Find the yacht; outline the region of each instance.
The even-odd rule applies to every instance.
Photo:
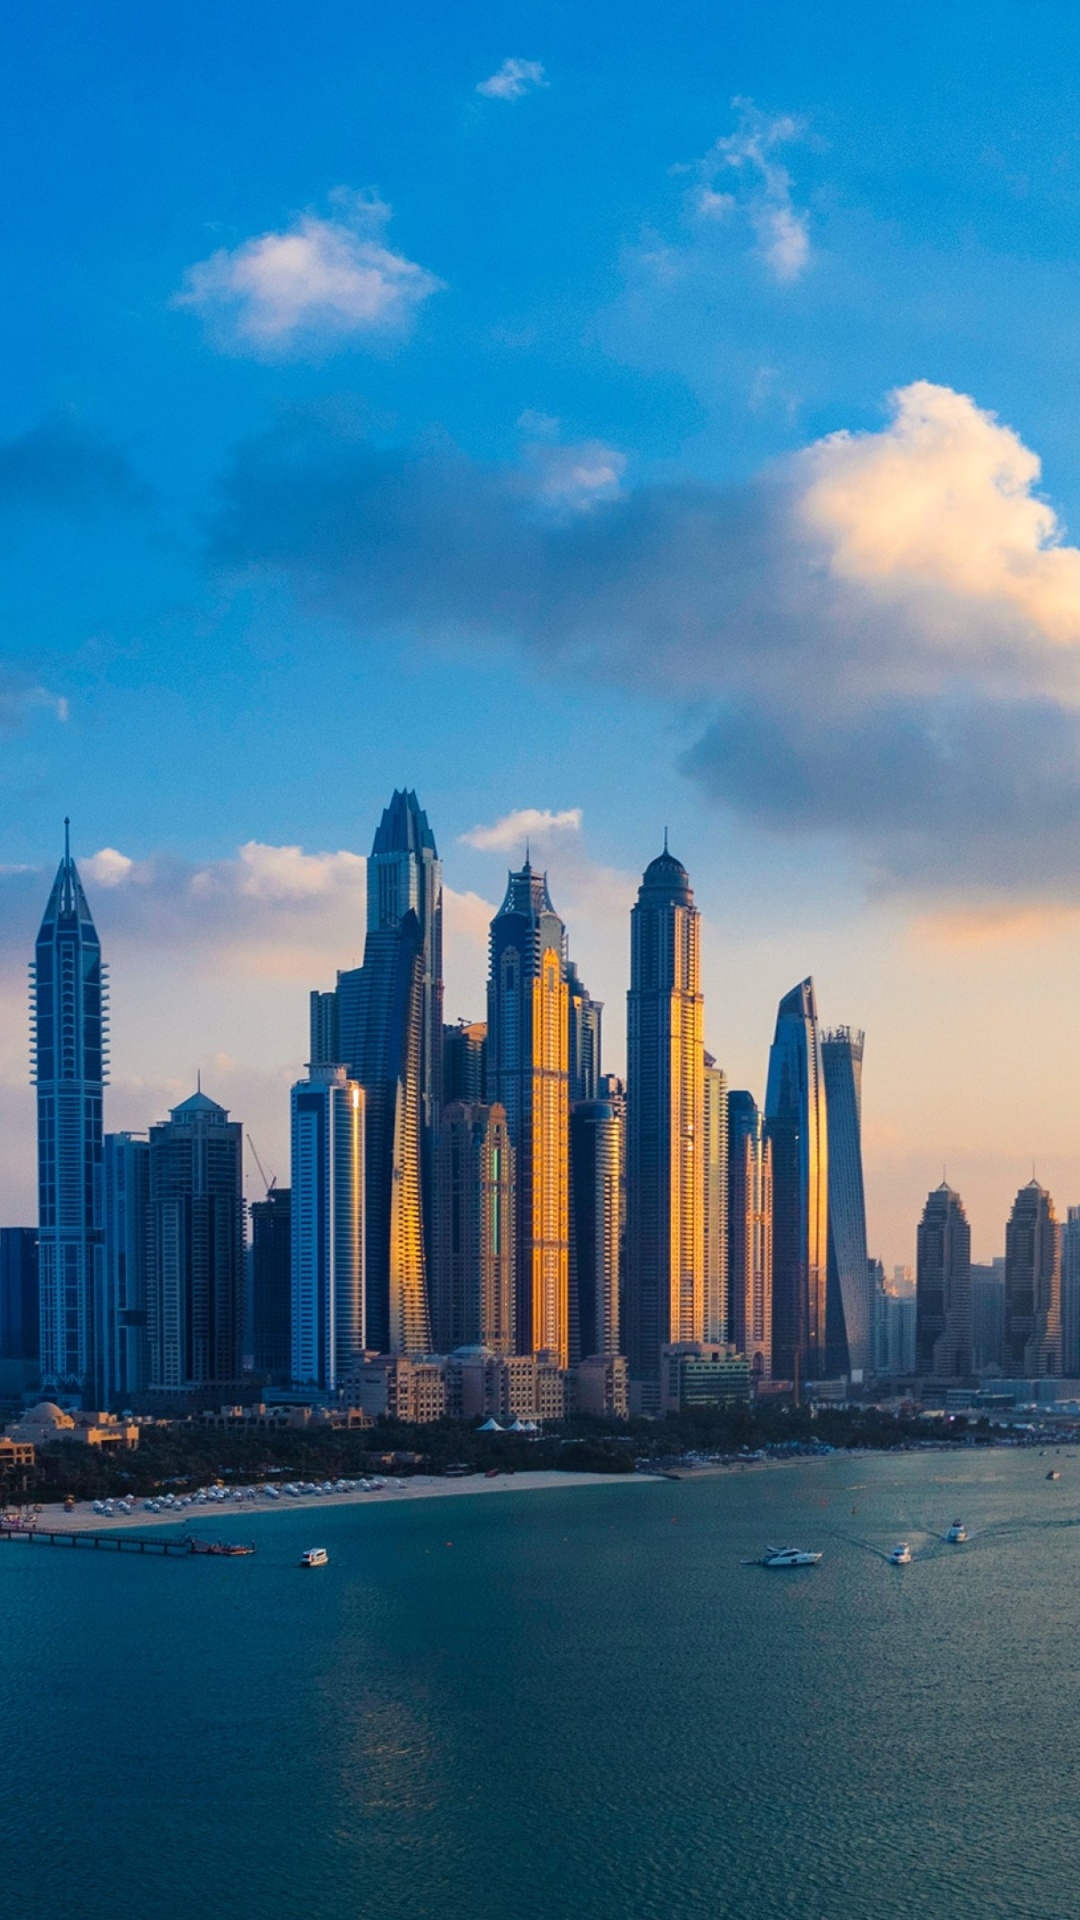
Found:
[[[902,1542],[893,1547],[888,1557],[891,1565],[900,1566],[909,1564],[912,1559],[911,1549],[907,1542]]]
[[[301,1556],[300,1563],[301,1567],[318,1567],[328,1564],[328,1553],[326,1549],[321,1547],[315,1547],[304,1551]]]
[[[968,1541],[967,1531],[962,1519],[956,1518],[950,1526],[945,1536],[946,1542],[950,1544],[962,1544]]]
[[[823,1553],[792,1548],[780,1549],[768,1546],[761,1562],[763,1567],[771,1569],[815,1566],[823,1559]]]
[[[1056,1469],[1052,1469],[1047,1472],[1045,1477],[1049,1481],[1058,1481],[1060,1478],[1060,1472]]]

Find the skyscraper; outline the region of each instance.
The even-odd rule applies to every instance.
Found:
[[[987,1264],[971,1264],[972,1323],[972,1369],[977,1374],[985,1372],[1001,1373],[1004,1353],[1005,1289],[1005,1259],[1000,1256]]]
[[[444,1354],[464,1346],[483,1346],[502,1356],[514,1352],[515,1292],[515,1159],[503,1106],[455,1101],[444,1104],[437,1171],[437,1262],[434,1295],[434,1324],[437,1349]]]
[[[752,1379],[770,1380],[772,1367],[772,1144],[766,1133],[763,1117],[750,1092],[734,1090],[728,1097],[729,1202],[728,1213],[730,1341],[750,1361]]]
[[[972,1367],[971,1233],[960,1196],[944,1182],[928,1196],[917,1234],[915,1367],[920,1375],[942,1379],[968,1376]]]
[[[35,1228],[3,1227],[0,1231],[0,1361],[24,1363],[27,1368],[38,1363],[40,1355],[38,1245],[38,1234]]]
[[[620,1294],[622,1202],[622,1122],[611,1102],[594,1098],[573,1104],[570,1120],[570,1154],[572,1210],[571,1253],[570,1358],[573,1364],[593,1356],[618,1354],[620,1347]]]
[[[861,1088],[864,1035],[845,1026],[823,1034],[821,1046],[826,1096],[828,1140],[828,1249],[826,1314],[826,1371],[831,1375],[849,1374],[856,1378],[865,1377],[873,1368],[870,1291],[868,1284],[866,1216],[861,1137]]]
[[[646,869],[631,916],[631,978],[628,996],[627,1141],[627,1346],[632,1397],[644,1412],[659,1409],[661,1347],[703,1338],[705,1311],[705,1203],[703,998],[700,985],[700,920],[686,870],[666,848]]]
[[[282,1386],[292,1379],[292,1262],[291,1189],[271,1185],[263,1200],[250,1204],[251,1236],[251,1276],[253,1355],[255,1372]]]
[[[244,1268],[241,1125],[199,1089],[150,1130],[148,1322],[149,1386],[158,1391],[185,1393],[204,1387],[233,1389],[240,1379],[244,1305]]]
[[[1034,1178],[1018,1192],[1006,1230],[1004,1372],[1008,1378],[1038,1378],[1061,1375],[1061,1234],[1050,1194]]]
[[[720,1343],[728,1341],[730,1318],[728,1254],[728,1157],[729,1153],[727,1076],[711,1056],[706,1052],[704,1070],[704,1119],[703,1140],[704,1162],[704,1337],[706,1342]]]
[[[1080,1376],[1080,1206],[1069,1206],[1062,1237],[1062,1371],[1068,1377],[1074,1379]]]
[[[773,1376],[779,1380],[822,1376],[826,1368],[826,1309],[828,1228],[828,1140],[825,1083],[813,980],[808,978],[781,999],[770,1056],[765,1106],[766,1127],[772,1144],[773,1196]]]
[[[520,1353],[550,1351],[566,1366],[569,1352],[569,1023],[565,927],[552,906],[546,875],[535,872],[527,860],[522,871],[509,874],[506,898],[491,925],[487,1069],[489,1098],[503,1106],[517,1160],[516,1342]]]
[[[343,1067],[311,1065],[308,1079],[293,1085],[291,1096],[291,1186],[292,1380],[298,1385],[335,1393],[355,1356],[364,1350],[364,1093],[358,1082],[348,1080]]]
[[[150,1147],[147,1136],[124,1132],[104,1136],[104,1309],[101,1326],[101,1345],[103,1357],[101,1406],[107,1409],[117,1398],[126,1403],[146,1388],[148,1373],[149,1175]]]
[[[462,1021],[444,1027],[443,1066],[443,1103],[462,1102],[473,1105],[486,1103],[487,1023]]]
[[[338,975],[337,1002],[338,1046],[350,1077],[360,1082],[365,1094],[366,1327],[368,1343],[377,1350],[412,1353],[429,1351],[431,1342],[428,1276],[432,1250],[433,1177],[442,1079],[442,872],[432,832],[414,792],[395,792],[376,833],[368,866],[367,927],[363,967]]]
[[[100,1403],[103,1385],[100,1328],[103,1305],[103,1090],[107,1072],[106,1012],[107,996],[100,944],[70,848],[69,827],[65,820],[65,848],[37,938],[32,977],[33,1080],[37,1086],[41,1369],[44,1387],[83,1395],[87,1402]]]
[[[570,1103],[597,1099],[601,1072],[601,1047],[602,1003],[594,1000],[581,980],[575,962],[567,960],[567,974],[569,1018],[568,1066]]]

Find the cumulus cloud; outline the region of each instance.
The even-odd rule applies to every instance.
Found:
[[[61,725],[69,719],[69,705],[67,699],[35,681],[32,676],[15,663],[0,660],[0,733],[14,732],[28,722],[37,711],[51,714]]]
[[[485,97],[507,101],[517,99],[529,92],[548,85],[542,64],[537,61],[514,58],[506,58],[496,72],[476,85],[476,92]]]
[[[332,197],[336,212],[329,218],[303,213],[284,231],[262,233],[231,249],[221,249],[189,269],[173,304],[195,310],[206,323],[212,340],[222,350],[271,358],[288,356],[308,350],[385,339],[406,332],[420,304],[444,285],[434,274],[387,247],[385,235],[392,209],[375,196],[339,189]]]
[[[553,836],[581,833],[582,810],[578,808],[556,811],[550,809],[522,808],[510,812],[491,825],[479,825],[460,836],[461,842],[482,851],[518,852],[527,840],[548,841]]]
[[[551,514],[536,465],[483,466],[444,446],[411,451],[376,449],[325,420],[292,421],[238,451],[214,528],[214,553],[223,566],[284,574],[308,604],[350,621],[362,636],[397,630],[477,641],[514,639],[552,667],[566,663],[712,713],[685,759],[687,773],[721,804],[780,832],[841,835],[882,884],[1080,889],[1080,555],[1039,490],[1039,460],[1016,433],[966,395],[921,381],[894,394],[878,430],[834,434],[777,463],[750,484],[726,488],[695,483],[616,489],[578,513]]]
[[[782,284],[796,280],[808,266],[811,254],[808,215],[794,204],[792,177],[777,157],[777,150],[802,136],[802,125],[790,115],[766,115],[750,100],[737,97],[732,103],[740,121],[734,133],[720,138],[697,165],[699,183],[693,197],[694,210],[704,221],[725,221],[739,215],[747,220],[753,232],[759,253],[773,277]]]

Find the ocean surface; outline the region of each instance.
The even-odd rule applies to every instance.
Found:
[[[221,1561],[77,1553],[0,1543],[0,1907],[6,1916],[140,1920],[369,1920],[913,1920],[1073,1920],[1080,1907],[1080,1457],[1056,1456],[1062,1480],[1046,1482],[1051,1455],[1001,1453],[844,1458],[692,1481],[586,1487],[210,1521],[204,1531],[257,1541],[253,1558]],[[813,1571],[774,1574],[740,1563],[770,1544],[823,1547],[827,1558]],[[935,1538],[959,1514],[976,1537],[955,1549]],[[330,1549],[325,1570],[300,1571],[297,1555],[311,1543]],[[897,1570],[883,1556],[903,1537],[917,1557]]]

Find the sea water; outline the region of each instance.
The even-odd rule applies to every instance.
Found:
[[[302,1920],[698,1920],[1072,1919],[1080,1908],[1080,1841],[1076,1757],[1080,1706],[1080,1458],[996,1451],[831,1459],[694,1480],[642,1482],[211,1519],[205,1530],[255,1539],[253,1558],[173,1560],[0,1543],[0,1905],[5,1916],[142,1920]],[[824,1549],[817,1569],[777,1573],[742,1564],[772,1544]],[[298,1554],[310,1544],[329,1548],[327,1568],[301,1571]],[[974,1538],[954,1549],[938,1537],[959,1514]],[[900,1538],[912,1544],[913,1564],[893,1569],[884,1557]]]

